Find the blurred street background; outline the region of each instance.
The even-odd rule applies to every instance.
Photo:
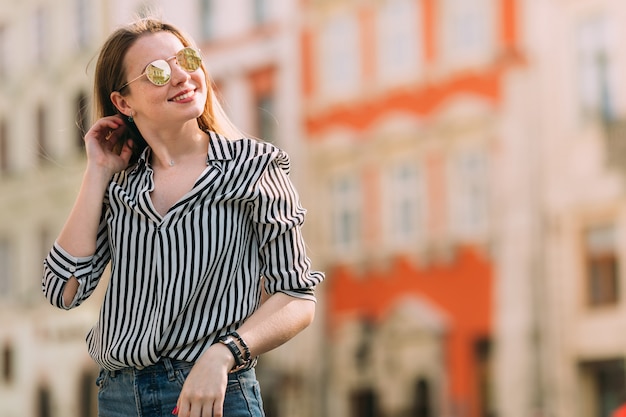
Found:
[[[626,398],[626,84],[626,1],[617,0],[0,0],[0,417],[97,417],[95,379],[99,371],[87,354],[84,337],[96,319],[106,280],[89,302],[67,313],[49,306],[41,294],[42,263],[73,204],[85,164],[82,134],[92,123],[92,80],[99,46],[114,29],[138,16],[156,15],[184,29],[197,41],[221,100],[234,122],[246,133],[274,143],[292,156],[292,175],[308,213],[305,235],[314,267],[327,273],[319,288],[316,322],[292,341],[261,358],[257,370],[268,417],[608,417]]]

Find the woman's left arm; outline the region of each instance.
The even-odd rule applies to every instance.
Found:
[[[275,348],[288,341],[312,323],[315,313],[315,302],[308,299],[297,298],[278,292],[268,298],[253,315],[252,314],[237,331],[248,346],[252,357],[258,356]]]

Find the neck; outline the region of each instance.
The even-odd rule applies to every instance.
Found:
[[[159,140],[147,141],[151,148],[152,152],[152,163],[163,168],[169,168],[184,164],[198,156],[206,155],[208,147],[209,138],[207,134],[201,131],[199,131],[190,136],[182,135],[172,140],[167,141],[163,140]]]

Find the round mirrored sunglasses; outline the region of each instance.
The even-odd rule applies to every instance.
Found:
[[[149,63],[142,73],[142,74],[126,83],[116,90],[119,92],[127,86],[145,75],[150,82],[157,86],[161,86],[165,85],[170,81],[172,69],[168,61],[169,61],[175,58],[178,65],[184,70],[188,72],[192,72],[198,69],[202,63],[202,59],[199,51],[190,47],[186,47],[179,51],[173,56],[169,58],[156,60]]]

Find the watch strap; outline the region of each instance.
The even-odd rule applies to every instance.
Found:
[[[231,352],[235,360],[235,366],[236,368],[246,364],[246,362],[243,357],[242,353],[239,348],[235,342],[234,338],[230,335],[226,335],[219,338],[218,341],[226,346]]]

